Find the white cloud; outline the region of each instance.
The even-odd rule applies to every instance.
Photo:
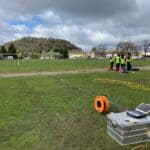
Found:
[[[14,40],[22,37],[25,36],[29,35],[30,31],[25,25],[13,25],[13,26],[3,22],[1,22],[0,25],[0,44],[4,43],[10,40]]]
[[[79,44],[80,42],[80,36],[82,36],[82,32],[80,28],[77,27],[79,26],[71,25],[73,26],[64,25],[48,26],[48,27],[41,25],[40,25],[36,27],[33,31],[32,35],[38,37],[52,37],[57,38],[64,39],[74,42],[75,44]]]
[[[13,27],[15,31],[14,36],[16,40],[17,37],[17,39],[21,38],[25,36],[28,36],[30,33],[30,29],[28,28],[24,25],[15,25],[11,26]]]
[[[98,45],[100,43],[113,43],[119,41],[114,36],[108,33],[102,33],[96,30],[97,31],[84,27],[80,26],[80,27],[76,25],[68,26],[70,25],[59,25],[51,27],[46,27],[42,25],[38,25],[34,30],[32,35],[36,36],[37,37],[51,37],[65,39],[71,41],[79,46],[86,49],[91,48],[95,45]]]
[[[56,14],[52,11],[47,11],[43,13],[38,16],[46,22],[44,23],[56,23],[54,24],[58,23],[57,24],[62,22],[62,21],[61,17]]]
[[[91,41],[96,43],[96,44],[100,43],[101,40],[101,43],[112,43],[117,41],[117,39],[114,39],[116,38],[112,35],[107,33],[98,32],[94,32],[96,33],[92,33],[91,36]]]

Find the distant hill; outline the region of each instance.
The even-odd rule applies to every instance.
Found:
[[[63,49],[68,50],[81,50],[80,48],[68,41],[62,39],[46,38],[41,38],[29,37],[25,37],[18,40],[12,41],[11,41],[7,43],[4,44],[4,45],[7,50],[11,43],[12,44],[14,45],[17,51],[21,51],[25,52],[26,50],[26,52],[33,51],[38,53],[42,53],[44,51],[48,52],[49,51],[65,50]]]

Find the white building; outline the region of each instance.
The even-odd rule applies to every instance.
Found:
[[[148,57],[150,57],[150,52],[147,52],[146,55]],[[145,56],[145,53],[143,52],[140,54],[143,56]]]
[[[74,59],[85,58],[86,57],[86,53],[80,50],[71,50],[73,51],[69,52],[69,59]]]

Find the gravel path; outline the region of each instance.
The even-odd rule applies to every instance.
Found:
[[[22,73],[24,72],[20,73],[0,73],[0,77],[8,78],[9,77],[23,77],[38,76],[50,76],[50,75],[52,76],[57,75],[72,74],[76,74],[87,73],[91,73],[104,72],[108,72],[108,69],[106,68],[102,68],[98,69],[83,69],[79,70],[65,71],[57,71],[53,72],[55,71],[51,72],[50,71],[34,72],[26,72]],[[150,70],[150,66],[146,66],[144,67],[137,67],[141,70],[139,71],[146,70]]]

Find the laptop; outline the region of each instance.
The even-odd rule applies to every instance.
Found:
[[[150,112],[150,104],[141,103],[141,104],[137,106],[134,110],[131,110],[127,112],[127,115],[133,118],[139,119],[142,118],[146,117]]]
[[[145,114],[149,114],[150,112],[150,104],[146,104],[142,103],[136,107],[135,110],[141,112]]]

